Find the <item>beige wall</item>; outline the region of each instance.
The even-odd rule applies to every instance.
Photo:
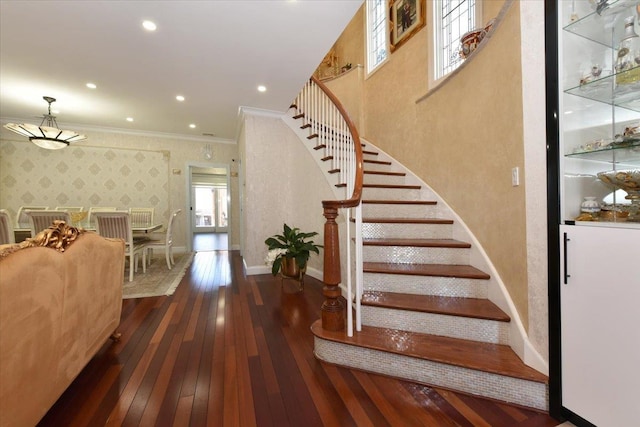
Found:
[[[217,143],[188,140],[183,140],[178,137],[105,132],[81,130],[88,136],[88,140],[75,144],[78,148],[82,147],[85,152],[107,152],[111,150],[122,153],[133,152],[143,154],[148,153],[152,159],[161,155],[166,157],[164,168],[165,201],[159,205],[168,206],[168,210],[182,209],[184,213],[176,219],[174,245],[178,247],[186,247],[186,209],[187,197],[186,190],[188,175],[186,168],[187,163],[210,164],[227,164],[234,170],[232,159],[238,159],[237,145],[233,143]],[[10,163],[22,156],[8,148],[16,146],[25,151],[29,151],[29,158],[36,170],[48,167],[53,152],[36,147],[28,141],[3,129],[0,138],[0,166]],[[9,186],[6,177],[0,183],[0,199],[3,204],[11,202],[11,206],[0,206],[2,208],[15,209],[14,205],[20,204],[20,195],[33,191],[36,193],[45,191],[40,183],[17,181],[14,186]],[[121,170],[122,165],[118,157],[102,156],[100,183],[113,182],[117,189],[119,185],[130,181],[130,176]],[[238,177],[230,177],[231,202],[230,223],[230,246],[239,247],[240,214],[238,206]],[[74,197],[72,193],[77,191],[103,194],[104,190],[88,182],[86,187],[78,189],[65,189],[70,195],[70,201]],[[72,147],[57,153],[69,156],[69,164],[72,169],[74,162],[84,162],[82,158],[74,157]],[[211,161],[204,160],[203,149],[207,143],[212,146],[214,156]],[[59,178],[51,175],[51,181],[57,182],[66,172],[53,169],[51,174],[60,174]],[[130,208],[125,201],[121,201],[116,208]],[[43,204],[55,207],[55,202],[48,202]],[[33,203],[37,205],[42,202],[34,198]],[[2,167],[0,174],[5,174],[6,168]],[[157,218],[166,224],[167,218]],[[143,160],[141,165],[145,167],[149,164]],[[107,206],[105,202],[100,202],[102,206]],[[180,173],[174,174],[174,169]]]
[[[386,63],[364,80],[362,88],[353,85],[350,92],[334,84],[339,97],[347,99],[363,98],[360,133],[409,168],[439,193],[462,218],[480,242],[498,271],[526,328],[529,318],[527,261],[529,256],[527,247],[525,186],[523,178],[519,187],[511,186],[511,169],[518,166],[522,178],[524,174],[523,111],[519,2],[497,0],[484,2],[483,23],[497,16],[505,5],[504,15],[487,41],[462,67],[435,90],[429,92],[427,71],[428,37],[431,16],[427,15],[427,26],[393,53]],[[352,51],[356,45],[364,51],[364,39],[357,30],[363,26],[363,19],[356,19],[349,25],[357,28],[346,30],[336,44],[336,50]],[[364,16],[364,7],[359,14]]]
[[[242,254],[249,274],[257,274],[270,272],[264,262],[267,250],[264,240],[275,234],[281,234],[284,222],[305,232],[316,232],[320,234],[314,240],[318,245],[323,243],[324,220],[321,200],[334,199],[333,193],[326,179],[309,152],[301,142],[297,135],[278,117],[245,114],[239,146],[241,150],[243,183],[242,198],[244,224],[242,244]],[[312,254],[308,268],[322,271],[323,260],[321,251],[320,256]]]

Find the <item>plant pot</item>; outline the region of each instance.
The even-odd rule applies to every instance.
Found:
[[[291,278],[299,279],[305,274],[306,270],[306,265],[301,269],[297,264],[295,258],[282,257],[281,274],[286,277]]]

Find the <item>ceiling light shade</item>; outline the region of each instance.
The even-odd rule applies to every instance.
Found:
[[[51,113],[51,104],[57,100],[55,98],[44,96],[43,98],[48,104],[48,113],[43,115],[43,119],[40,126],[29,124],[19,124],[9,123],[4,126],[5,128],[23,136],[28,137],[31,142],[42,148],[52,150],[65,148],[72,142],[78,142],[86,139],[86,136],[77,133],[73,131],[59,129],[55,117]]]

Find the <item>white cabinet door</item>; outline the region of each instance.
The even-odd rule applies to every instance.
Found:
[[[561,225],[560,230],[561,256],[561,329],[562,405],[588,421],[600,427],[640,426],[640,228],[609,228],[593,226],[573,226]]]

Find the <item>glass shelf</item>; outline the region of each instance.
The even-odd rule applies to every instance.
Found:
[[[628,163],[640,166],[640,140],[636,140],[628,143],[618,144],[613,144],[601,149],[576,152],[565,154],[565,157],[584,159],[609,163]]]
[[[627,85],[615,85],[615,80],[616,74],[605,76],[565,90],[565,93],[616,106],[634,111],[640,112],[640,82]],[[640,68],[640,65],[631,69],[634,70]],[[628,69],[625,73],[629,73]]]
[[[566,31],[611,48],[614,48],[617,40],[612,31],[611,24],[619,13],[635,13],[631,8],[637,4],[637,0],[618,0],[609,2],[609,6],[599,14],[594,11],[587,15],[567,25],[563,29]]]

